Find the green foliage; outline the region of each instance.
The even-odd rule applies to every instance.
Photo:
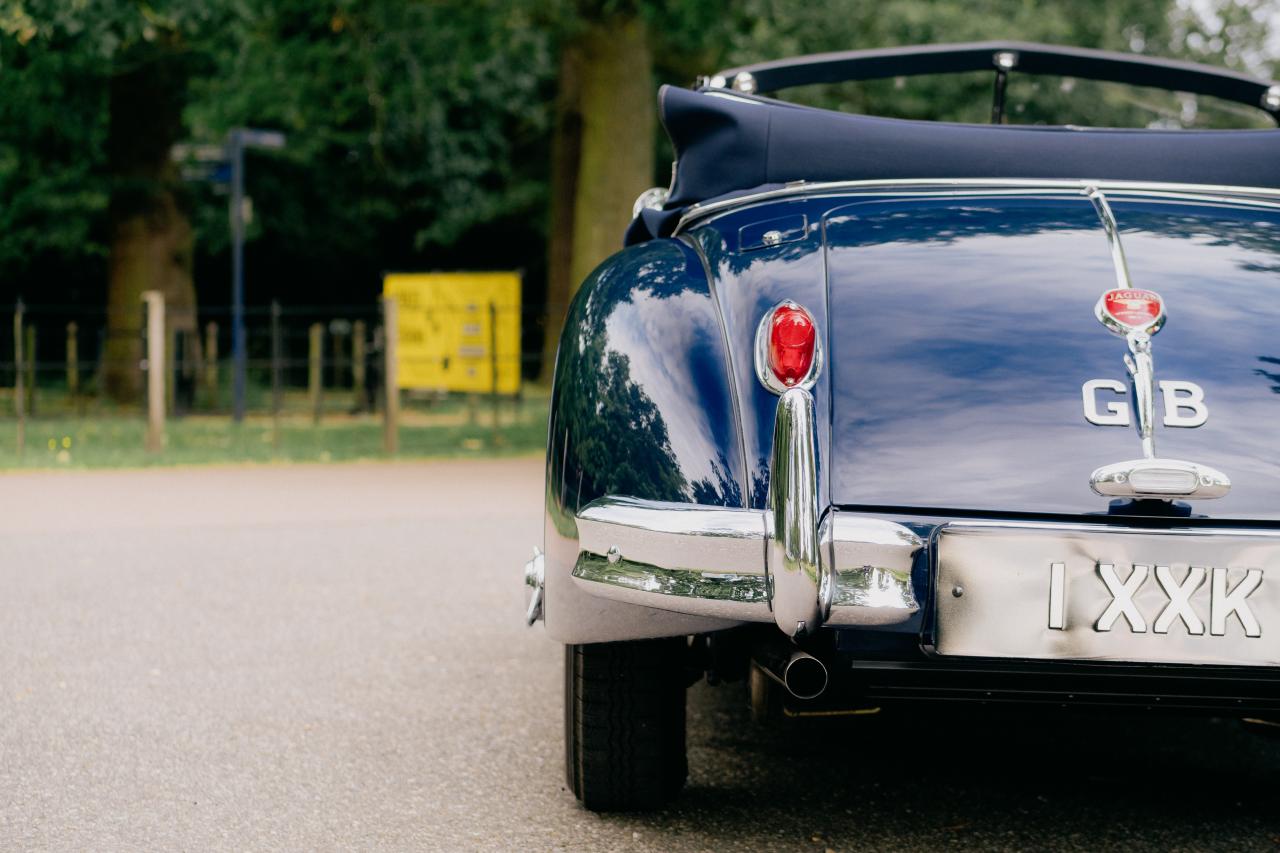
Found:
[[[200,47],[190,37],[212,31],[226,21],[225,11],[218,4],[187,0],[150,4],[134,0],[0,0],[0,163],[0,281],[16,292],[24,279],[36,279],[26,290],[29,296],[40,296],[42,262],[62,269],[78,263],[99,271],[106,252],[102,226],[112,188],[112,177],[106,170],[109,121],[108,107],[110,80],[157,53],[196,53]]]
[[[244,39],[223,44],[215,60],[220,73],[195,82],[188,118],[194,138],[215,141],[231,126],[248,125],[283,129],[290,143],[276,165],[258,166],[252,191],[281,241],[293,250],[359,254],[380,243],[376,234],[390,226],[407,233],[414,249],[451,244],[473,226],[518,214],[537,218],[543,201],[542,166],[519,156],[546,136],[553,57],[548,36],[533,25],[523,5],[492,2],[343,2],[332,8],[308,0],[276,0],[259,5],[243,19]],[[217,242],[221,212],[210,204],[202,232]]]
[[[155,454],[145,451],[146,421],[136,417],[106,417],[51,418],[28,422],[26,429],[27,450],[20,458],[16,452],[16,422],[12,417],[0,421],[0,469],[101,468],[240,463],[326,462],[384,459],[382,423],[374,416],[333,418],[316,427],[307,420],[292,419],[282,424],[278,445],[274,444],[270,419],[251,419],[230,429],[225,417],[198,416],[168,421],[164,451]],[[402,424],[398,458],[480,458],[541,453],[547,436],[545,399],[526,403],[518,420],[512,423],[508,412],[498,430],[486,422],[471,424]]]
[[[273,127],[289,134],[285,152],[251,156],[249,188],[257,218],[250,231],[250,299],[365,301],[376,289],[378,271],[398,267],[537,266],[545,230],[548,145],[559,46],[607,16],[639,16],[649,28],[658,81],[689,85],[694,75],[735,64],[799,53],[899,44],[1011,37],[1187,57],[1266,74],[1270,71],[1268,0],[889,0],[857,4],[839,0],[746,0],[722,5],[680,0],[0,0],[0,301],[18,291],[45,302],[69,298],[73,278],[82,285],[103,279],[108,204],[114,185],[107,153],[110,81],[151,56],[177,53],[187,76],[184,137],[199,143],[219,143],[233,126]],[[1187,106],[1175,96],[1115,91],[1015,77],[1010,90],[1010,118],[1026,122],[1070,120],[1106,123],[1186,122]],[[918,117],[985,121],[990,99],[990,74],[939,80],[890,81],[794,92],[795,98],[837,108]],[[227,242],[225,198],[208,185],[191,185],[199,282],[224,280]],[[1240,122],[1239,114],[1199,111],[1190,117],[1198,125]],[[655,179],[665,182],[668,158],[660,157]]]
[[[732,66],[792,54],[923,43],[1016,39],[1137,52],[1227,65],[1263,75],[1269,71],[1262,60],[1270,27],[1262,0],[1233,0],[1187,5],[1171,0],[980,0],[963,3],[899,0],[841,5],[841,14],[832,16],[829,6],[795,0],[747,0],[735,6],[739,20],[725,48],[722,65]],[[1010,122],[1089,124],[1099,126],[1144,126],[1156,121],[1175,126],[1267,126],[1269,122],[1261,112],[1201,99],[1189,106],[1178,95],[1091,82],[1019,75],[1011,74],[1007,112]],[[785,93],[788,99],[846,111],[925,119],[978,122],[989,121],[993,74],[980,73],[809,87]]]
[[[41,256],[60,254],[89,258],[102,255],[102,248],[90,233],[95,219],[105,208],[108,196],[99,172],[103,160],[106,131],[105,82],[97,55],[68,48],[72,37],[40,38],[10,17],[5,18],[5,31],[18,27],[16,35],[0,38],[0,101],[0,275],[2,280],[24,275]]]
[[[174,2],[21,0],[0,7],[0,283],[39,299],[57,299],[56,285],[40,280],[40,262],[49,259],[99,275],[106,252],[104,223],[113,177],[105,173],[110,80],[156,50],[182,54],[192,77],[185,112],[187,139],[218,144],[235,125],[277,128],[289,134],[285,153],[252,159],[250,191],[258,214],[249,239],[269,235],[276,256],[310,259],[316,269],[357,258],[370,271],[407,264],[434,247],[451,246],[477,226],[521,219],[539,233],[545,199],[545,150],[555,62],[551,29],[533,18],[537,3],[446,0],[380,0],[324,4],[309,0]],[[226,202],[215,186],[192,185],[198,250],[205,258],[227,250]]]

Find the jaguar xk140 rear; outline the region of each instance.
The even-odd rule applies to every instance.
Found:
[[[545,548],[526,567],[530,618],[565,646],[566,767],[573,791],[592,809],[652,807],[674,795],[685,781],[685,688],[699,678],[745,683],[756,715],[857,711],[932,700],[1047,703],[1280,717],[1280,156],[1280,130],[1130,130],[1011,126],[999,122],[1005,76],[1024,71],[1157,85],[1280,112],[1280,87],[1221,70],[1131,56],[1020,44],[978,44],[805,57],[720,73],[693,90],[663,89],[660,109],[678,156],[672,188],[642,196],[625,247],[581,285],[560,344],[547,444]],[[791,105],[758,94],[799,84],[984,68],[997,74],[997,124],[959,125],[872,118]]]

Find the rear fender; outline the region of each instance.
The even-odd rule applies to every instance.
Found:
[[[733,626],[733,621],[677,613],[601,599],[579,590],[571,574],[579,552],[576,513],[590,502],[607,495],[624,495],[641,499],[743,508],[747,494],[740,425],[721,318],[703,263],[696,252],[680,240],[660,239],[629,248],[608,259],[585,280],[569,310],[558,351],[549,423],[545,502],[543,615],[549,636],[564,643],[580,643],[692,634]]]

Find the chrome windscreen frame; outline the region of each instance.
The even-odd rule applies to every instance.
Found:
[[[913,588],[912,566],[925,542],[903,525],[822,508],[817,490],[815,405],[809,391],[795,387],[781,394],[776,411],[768,509],[758,510],[642,500],[613,495],[592,502],[577,513],[578,553],[571,574],[575,587],[596,598],[708,619],[773,623],[788,636],[805,636],[821,628],[901,624],[921,610]]]

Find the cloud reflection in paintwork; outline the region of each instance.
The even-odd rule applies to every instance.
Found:
[[[1035,228],[1035,212],[1020,211],[1020,228],[984,234],[982,220],[1006,218],[1004,211],[983,208],[963,211],[964,228],[947,227],[936,240],[926,237],[930,216],[903,219],[896,210],[871,229],[882,242],[866,241],[867,214],[829,230],[833,368],[839,388],[834,404],[835,488],[840,502],[1071,512],[1101,509],[1087,482],[1095,466],[1140,455],[1132,430],[1092,426],[1083,420],[1079,386],[1090,378],[1127,379],[1122,363],[1125,344],[1102,329],[1091,312],[1098,295],[1116,281],[1104,236],[1082,209],[1078,228],[1068,228],[1068,214],[1052,214],[1053,227]],[[1264,515],[1280,503],[1280,437],[1264,431],[1280,410],[1257,375],[1257,354],[1274,348],[1274,314],[1280,283],[1269,269],[1277,261],[1276,229],[1264,229],[1243,245],[1238,230],[1222,227],[1222,211],[1173,229],[1166,218],[1117,212],[1135,285],[1160,290],[1170,308],[1170,321],[1155,343],[1156,375],[1199,382],[1206,388],[1211,414],[1208,426],[1197,430],[1157,429],[1157,450],[1221,468],[1237,483],[1231,496],[1213,504],[1215,514]],[[908,238],[893,239],[891,225],[911,228]],[[932,225],[939,229],[946,212],[934,212]]]

